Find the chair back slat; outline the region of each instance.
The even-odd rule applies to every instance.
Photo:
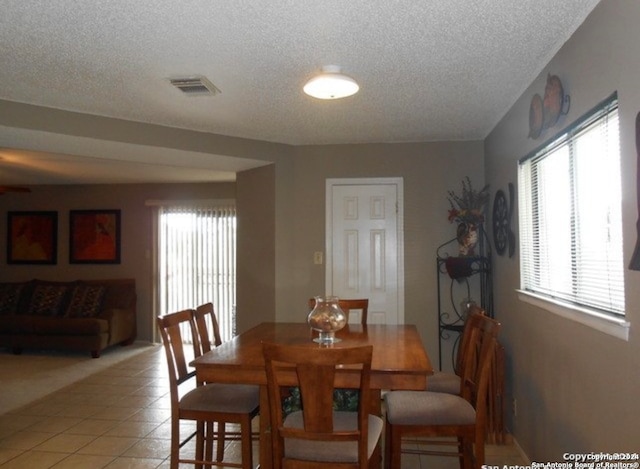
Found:
[[[333,407],[333,383],[335,379],[335,366],[331,365],[313,365],[305,363],[296,366],[296,372],[303,401],[308,400],[313,402],[313,405],[303,405],[302,409],[305,423],[305,431],[320,433],[331,433],[333,430],[333,413],[325,410]]]
[[[211,324],[211,328],[213,332],[214,343],[212,344],[216,347],[222,344],[220,333],[219,324],[216,317],[213,303],[209,302],[208,303],[198,306],[195,311],[195,320],[197,327],[200,345],[200,352],[197,354],[209,352],[212,348],[211,337],[209,333],[209,328],[208,324]]]

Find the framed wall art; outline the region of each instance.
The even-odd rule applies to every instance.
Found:
[[[58,224],[57,211],[9,211],[7,215],[7,264],[57,264],[57,232]]]
[[[69,262],[73,264],[120,264],[120,210],[71,210],[69,218],[70,224],[69,234],[70,238],[69,253]]]

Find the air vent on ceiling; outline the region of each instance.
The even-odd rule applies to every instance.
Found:
[[[214,96],[221,93],[221,90],[219,89],[204,77],[198,76],[193,77],[179,78],[173,78],[169,79],[172,85],[188,96]]]

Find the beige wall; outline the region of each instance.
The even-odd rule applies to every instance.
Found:
[[[640,322],[640,272],[627,271],[625,276],[627,319],[632,323],[628,342],[520,302],[514,293],[519,284],[518,253],[512,258],[496,257],[494,265],[495,305],[498,317],[504,325],[502,337],[507,349],[509,394],[508,398],[509,424],[520,444],[533,461],[562,461],[563,452],[637,451],[640,440],[640,402],[637,397],[640,386],[640,335],[637,327]],[[486,176],[493,189],[506,188],[509,182],[517,183],[517,160],[617,90],[619,94],[623,189],[624,257],[629,261],[636,239],[636,183],[635,116],[640,107],[640,47],[640,3],[634,1],[604,0],[541,73],[488,137],[485,144]],[[534,93],[543,93],[547,73],[558,75],[571,99],[570,112],[557,125],[536,141],[527,138],[530,100]],[[511,396],[517,399],[517,418],[511,415]],[[607,187],[593,187],[596,192]]]
[[[315,146],[297,147],[292,180],[277,182],[290,184],[293,203],[293,209],[288,229],[294,234],[289,253],[293,283],[283,299],[283,307],[277,310],[277,319],[283,321],[298,321],[305,317],[308,297],[325,293],[325,265],[313,265],[313,251],[325,251],[325,181],[329,178],[356,178],[401,177],[404,183],[405,279],[405,322],[417,325],[434,364],[437,365],[437,318],[435,250],[441,244],[455,235],[455,226],[447,222],[447,191],[452,189],[458,191],[463,177],[469,175],[477,186],[483,185],[483,151],[481,142],[449,142],[437,143]]]
[[[137,321],[138,339],[150,341],[154,326],[154,313],[152,309],[152,275],[151,252],[152,209],[144,204],[146,200],[157,199],[232,199],[236,197],[235,183],[213,184],[163,184],[64,186],[34,186],[31,194],[6,194],[0,198],[0,227],[0,254],[1,262],[0,281],[21,281],[35,278],[49,280],[101,279],[110,278],[132,278],[136,279],[138,317]],[[121,264],[69,264],[69,210],[79,209],[121,209]],[[58,212],[58,265],[6,265],[6,214],[7,210],[52,210]]]
[[[238,214],[237,245],[237,313],[236,326],[239,333],[261,322],[275,320],[275,298],[276,294],[275,267],[275,164],[239,173],[237,179],[237,210]]]

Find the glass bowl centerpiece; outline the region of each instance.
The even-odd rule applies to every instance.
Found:
[[[319,333],[318,337],[312,340],[321,344],[332,344],[340,341],[340,339],[335,337],[335,333],[345,327],[348,318],[339,305],[339,299],[335,296],[315,296],[315,306],[309,314],[307,318],[310,327]]]

